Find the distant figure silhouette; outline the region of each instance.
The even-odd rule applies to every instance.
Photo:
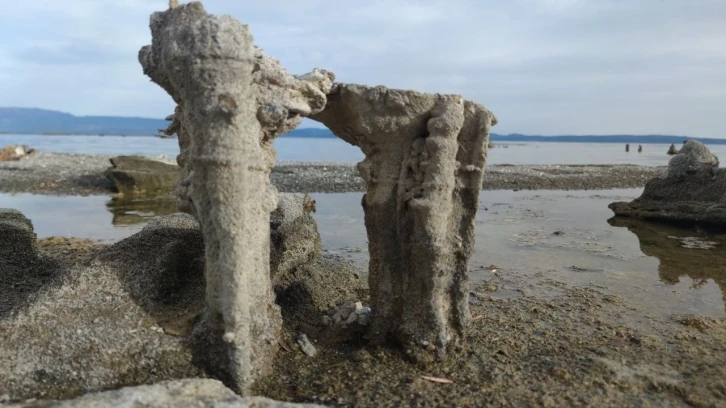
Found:
[[[639,145],[638,147],[638,151],[640,154],[643,150],[642,145]]]
[[[626,152],[629,152],[630,146],[629,144],[626,144],[625,149]]]

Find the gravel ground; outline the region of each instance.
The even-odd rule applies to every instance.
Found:
[[[19,161],[9,162],[0,162],[0,193],[27,193],[65,195],[109,194],[115,189],[102,173],[110,166],[109,160],[111,156],[49,153],[37,152]],[[665,167],[655,167],[628,165],[499,165],[488,167],[483,188],[487,190],[509,189],[518,190],[576,190],[630,188],[643,187],[648,180],[654,177],[665,175]],[[314,163],[284,162],[275,167],[271,174],[272,183],[282,192],[335,193],[365,191],[364,182],[358,175],[355,165],[328,163]]]

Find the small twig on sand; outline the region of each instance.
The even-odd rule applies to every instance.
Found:
[[[432,382],[436,383],[445,384],[451,384],[455,383],[452,380],[448,379],[435,377],[425,376],[421,376],[422,379]]]

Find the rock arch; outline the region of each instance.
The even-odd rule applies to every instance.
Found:
[[[418,344],[418,351],[443,357],[451,346],[460,346],[469,320],[468,297],[468,261],[474,245],[474,221],[485,168],[489,129],[497,120],[486,108],[455,95],[441,95],[334,83],[334,74],[317,68],[307,75],[292,76],[276,61],[255,47],[247,26],[228,16],[209,16],[199,2],[170,6],[169,10],[151,15],[152,44],[141,49],[138,57],[146,75],[168,92],[178,105],[170,127],[177,131],[181,150],[178,160],[184,174],[176,190],[179,208],[200,220],[206,248],[207,309],[195,332],[208,338],[211,352],[225,355],[210,357],[224,364],[224,375],[238,391],[245,394],[256,378],[269,372],[280,328],[280,314],[271,291],[269,264],[270,212],[276,208],[277,192],[268,179],[275,161],[274,138],[297,127],[305,115],[323,123],[342,139],[361,148],[367,158],[357,166],[368,187],[362,202],[370,245],[370,276],[374,318],[372,334],[377,343],[391,338],[407,345]]]

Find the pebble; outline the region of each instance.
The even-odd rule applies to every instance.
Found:
[[[323,316],[322,325],[327,326],[334,325],[341,329],[346,329],[351,325],[356,324],[360,326],[365,326],[369,325],[372,311],[370,307],[364,307],[361,302],[349,302],[340,307],[333,316],[331,319],[329,316]]]
[[[361,349],[355,351],[352,357],[353,361],[357,362],[361,362],[369,360],[371,358],[371,354],[366,350],[365,349]]]
[[[357,321],[359,316],[359,315],[355,313],[351,313],[346,320],[346,324],[351,324]]]
[[[310,357],[314,357],[316,355],[317,351],[314,345],[309,341],[308,337],[304,334],[300,334],[297,339],[297,342],[300,347],[301,351],[305,354]]]
[[[372,311],[370,307],[361,307],[360,309],[356,310],[356,314],[361,315],[370,315]],[[359,301],[358,303],[360,303]]]

